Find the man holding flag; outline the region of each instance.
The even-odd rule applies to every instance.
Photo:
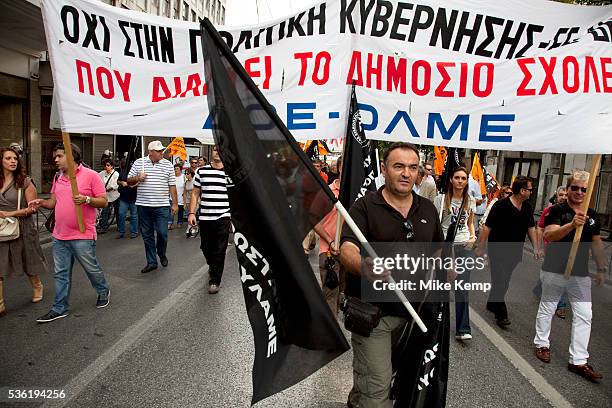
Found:
[[[383,157],[382,171],[385,177],[385,185],[375,193],[366,195],[357,200],[348,212],[369,242],[443,242],[441,225],[433,203],[418,196],[412,189],[418,173],[419,153],[413,144],[398,142],[390,145]],[[354,385],[348,400],[349,405],[364,408],[389,408],[393,406],[391,399],[391,389],[394,370],[392,366],[392,339],[406,330],[410,322],[410,317],[400,302],[388,302],[371,305],[380,309],[383,316],[368,336],[353,333],[351,340],[354,352],[353,367]],[[366,279],[371,283],[378,280],[387,281],[391,276],[389,270],[377,275],[373,271],[371,257],[362,262],[362,249],[358,237],[345,225],[343,229],[340,260],[349,273],[346,280],[359,281]],[[436,402],[424,406],[439,406],[440,400],[445,401],[448,367],[435,372],[436,379],[431,380],[432,387],[442,384],[442,388],[434,391],[437,395]],[[347,283],[347,296],[360,298],[361,294],[355,289],[361,286]],[[404,370],[419,371],[421,364],[410,366],[403,364],[401,368],[395,371],[405,374]],[[403,383],[397,388],[414,389],[413,395],[419,394],[413,384]],[[428,322],[428,328],[434,326],[429,316],[420,316]],[[417,353],[416,350],[404,348],[403,354]],[[407,356],[400,356],[399,361],[406,361]],[[402,375],[403,380],[411,375]],[[447,319],[440,324],[447,325]],[[401,396],[407,395],[400,390]]]

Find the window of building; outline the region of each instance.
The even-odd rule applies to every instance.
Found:
[[[180,17],[180,3],[179,1],[175,1],[174,3],[173,18],[175,19],[179,19]]]
[[[195,10],[192,10],[191,13],[191,18],[193,22],[196,22],[197,20],[196,14]]]
[[[225,7],[223,6],[221,6],[221,16],[220,23],[223,24],[224,24],[225,20]]]
[[[147,10],[147,0],[136,0],[136,4],[140,9],[142,11],[146,12]]]
[[[183,2],[183,20],[185,21],[189,21],[189,5],[185,2]]]
[[[170,17],[170,0],[163,0],[162,9],[162,15],[166,17]]]
[[[157,15],[159,15],[159,1],[161,0],[150,0],[150,14]]]

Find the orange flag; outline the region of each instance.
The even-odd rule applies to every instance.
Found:
[[[179,156],[181,160],[185,161],[187,158],[187,153],[185,145],[184,138],[182,137],[175,137],[172,141],[166,148],[166,150],[169,150],[169,156]]]
[[[484,173],[481,165],[479,159],[478,153],[475,153],[472,166],[470,173],[474,179],[480,184],[481,193],[484,197],[487,195],[486,184]]]
[[[434,173],[439,176],[442,175],[444,168],[445,161],[447,153],[447,152],[445,147],[434,146]]]

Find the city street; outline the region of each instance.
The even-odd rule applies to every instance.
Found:
[[[96,296],[80,267],[75,267],[70,316],[48,324],[37,324],[34,319],[49,310],[54,294],[52,273],[44,276],[45,298],[40,304],[30,304],[30,289],[25,277],[17,276],[5,281],[5,298],[8,315],[0,320],[0,388],[65,389],[68,399],[55,401],[45,406],[91,407],[96,406],[129,407],[246,407],[250,404],[253,351],[252,335],[245,311],[234,246],[229,246],[223,285],[218,295],[206,294],[207,268],[199,248],[199,238],[186,240],[182,230],[170,231],[168,255],[170,265],[145,275],[139,273],[145,262],[142,238],[117,240],[115,231],[99,237],[98,255],[111,286],[110,305],[104,309],[95,309]],[[533,354],[532,342],[537,304],[531,290],[537,279],[538,266],[526,251],[524,261],[515,272],[510,295],[525,301],[509,304],[511,323],[509,330],[500,330],[484,307],[483,298],[472,301],[472,341],[466,345],[451,338],[448,407],[601,407],[612,406],[612,290],[610,286],[594,288],[593,327],[590,344],[591,364],[605,376],[601,384],[592,384],[566,370],[571,314],[564,321],[554,317],[550,364],[541,363]],[[349,351],[298,385],[259,403],[257,407],[343,407],[352,384],[351,355]],[[39,406],[42,401],[30,404],[0,402],[0,406]],[[52,259],[50,245],[44,244],[48,260]],[[451,335],[454,331],[454,321],[451,317]]]

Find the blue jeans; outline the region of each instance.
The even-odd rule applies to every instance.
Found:
[[[184,205],[178,205],[177,219],[177,223],[180,227],[183,224],[184,220]],[[170,225],[174,224],[174,215],[172,214],[171,207],[169,207],[168,216],[168,225]],[[171,204],[172,206],[172,201]]]
[[[96,257],[96,240],[59,240],[53,237],[53,253],[55,268],[55,296],[52,310],[58,313],[63,313],[68,311],[70,307],[69,301],[72,279],[72,271],[75,259],[78,261],[85,271],[93,287],[99,295],[108,292],[108,284]]]
[[[99,230],[103,231],[107,231],[109,227],[109,219],[111,206],[113,206],[115,211],[115,214],[117,214],[118,208],[118,200],[113,201],[115,202],[109,202],[107,206],[103,208],[102,208],[99,225]]]
[[[137,206],[139,221],[139,227],[145,246],[147,265],[157,266],[157,260],[156,253],[160,258],[166,255],[168,232],[168,215],[170,210],[169,206],[159,207],[155,207]],[[157,236],[155,238],[155,232]]]
[[[456,325],[456,334],[462,334],[471,333],[471,330],[469,316],[469,292],[465,290],[457,289],[455,291],[455,303]],[[468,258],[473,257],[472,251],[466,249],[461,246],[455,246],[455,257],[459,257]],[[461,280],[466,283],[470,283],[470,276],[471,270],[467,268],[462,273],[457,275],[456,280]]]
[[[138,232],[138,215],[135,203],[129,203],[119,199],[119,208],[117,216],[117,228],[120,235],[125,235],[125,221],[128,209],[130,213],[130,230],[132,235],[136,235]]]

